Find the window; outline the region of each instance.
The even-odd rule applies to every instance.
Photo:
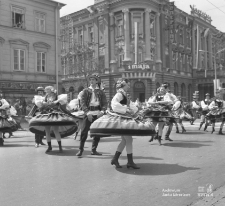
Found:
[[[180,44],[184,45],[182,44],[184,44],[184,40],[183,36],[184,38],[183,31],[184,31],[182,27],[181,26],[179,34],[180,40]]]
[[[20,9],[20,8],[13,7],[12,10],[12,26],[16,28],[24,28],[25,24],[24,9]]]
[[[80,29],[78,31],[78,40],[80,44],[83,44],[83,31],[84,30]]]
[[[34,29],[38,32],[45,33],[45,14],[37,12],[36,11],[35,18],[35,28],[37,29]]]
[[[94,27],[90,27],[88,28],[89,32],[89,42],[92,42],[90,43],[94,42],[93,28]]]
[[[138,57],[138,63],[140,63],[138,64],[143,63],[143,55],[142,50],[139,50]]]
[[[46,72],[46,53],[42,52],[37,52],[37,72],[44,73]]]
[[[150,20],[150,32],[151,36],[155,37],[156,36],[155,33],[155,16],[151,15]]]
[[[19,71],[24,71],[25,69],[25,52],[24,50],[16,49],[14,51],[14,70]]]
[[[117,22],[117,35],[118,37],[123,36],[123,20],[121,19],[120,18]]]
[[[118,65],[119,68],[122,67],[123,62],[124,58],[124,54],[119,54],[119,58]]]

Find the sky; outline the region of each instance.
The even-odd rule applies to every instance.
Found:
[[[225,18],[225,0],[174,0],[176,6],[180,9],[190,14],[191,8],[190,10],[190,5],[195,5],[196,8],[204,12],[210,16],[211,16],[212,20],[212,25],[216,27],[218,29],[223,32],[225,32],[225,22],[224,24]],[[60,16],[64,16],[71,13],[78,11],[87,7],[94,4],[94,0],[58,0],[61,2],[67,5],[61,9],[60,14]]]

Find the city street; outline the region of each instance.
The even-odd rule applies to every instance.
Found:
[[[9,139],[5,139],[5,146],[0,148],[0,205],[3,206],[40,206],[51,206],[55,205],[64,206],[70,205],[91,206],[145,206],[149,205],[154,206],[161,206],[168,205],[175,206],[204,205],[202,204],[196,204],[202,197],[197,196],[208,192],[206,190],[210,185],[213,190],[212,195],[215,195],[214,191],[225,185],[225,151],[225,135],[217,135],[218,127],[215,134],[198,130],[199,120],[195,125],[191,126],[189,122],[184,122],[187,132],[184,134],[176,134],[174,128],[171,137],[174,142],[162,141],[163,146],[159,146],[156,140],[152,143],[148,143],[149,137],[134,137],[134,160],[142,169],[136,170],[126,168],[127,159],[125,149],[120,160],[120,164],[124,167],[121,169],[116,169],[110,165],[110,161],[116,150],[121,137],[109,137],[101,139],[98,149],[104,155],[100,156],[94,156],[90,155],[91,145],[92,140],[89,138],[85,145],[85,151],[83,157],[79,158],[75,156],[79,146],[79,140],[74,140],[72,136],[62,140],[64,152],[59,154],[56,140],[52,139],[53,149],[51,153],[45,154],[46,146],[34,147],[34,135],[28,131],[18,131],[14,133],[14,137]],[[207,129],[211,132],[211,127]],[[206,202],[209,197],[205,197]]]

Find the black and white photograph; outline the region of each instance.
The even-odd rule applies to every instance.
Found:
[[[225,22],[225,0],[4,0],[0,0],[0,206],[225,206]]]

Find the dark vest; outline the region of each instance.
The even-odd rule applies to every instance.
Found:
[[[215,100],[215,105],[219,107],[220,109],[223,105],[223,102]]]
[[[158,101],[162,101],[164,97],[162,96],[156,96],[156,100]]]
[[[127,97],[122,93],[121,93],[123,97],[123,100],[120,101],[120,104],[125,105],[127,105]]]

